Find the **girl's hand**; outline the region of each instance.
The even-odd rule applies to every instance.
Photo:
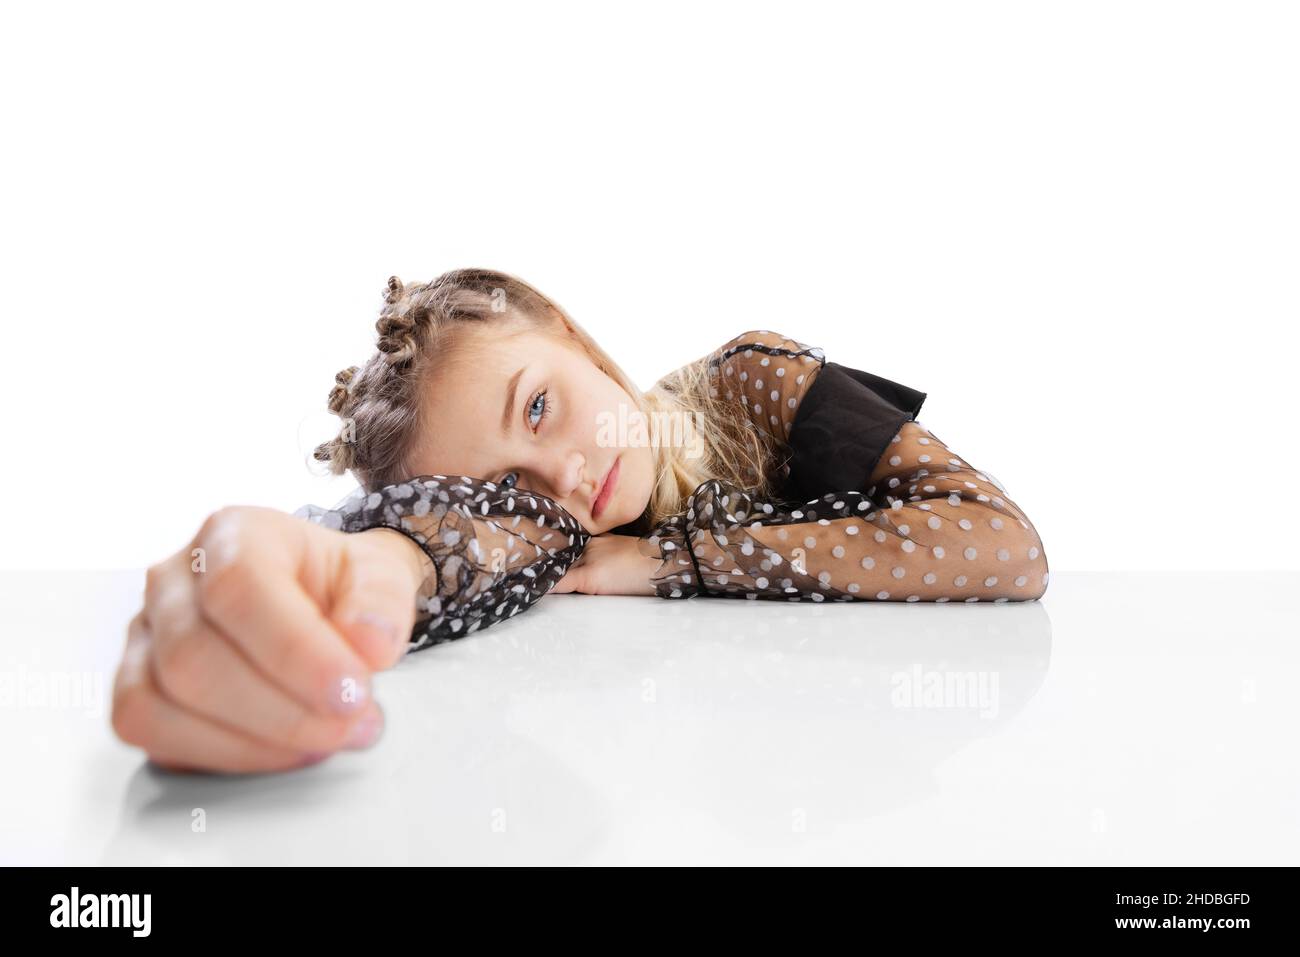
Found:
[[[650,580],[662,564],[661,558],[642,555],[638,547],[640,539],[632,536],[606,533],[592,537],[581,555],[552,590],[552,593],[578,592],[588,594],[619,595],[655,595],[655,588]]]
[[[142,748],[157,765],[179,770],[246,772],[282,770],[311,764],[342,748],[366,747],[380,736],[384,718],[370,691],[370,673],[394,665],[407,650],[421,578],[418,548],[400,533],[386,529],[344,534],[265,507],[229,507],[210,515],[188,545],[147,571],[143,607],[129,625],[126,645],[113,690],[112,727],[121,740]]]

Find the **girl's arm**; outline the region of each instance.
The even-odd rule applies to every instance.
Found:
[[[851,600],[1000,602],[1038,599],[1045,592],[1050,573],[1038,532],[999,484],[958,456],[918,422],[904,424],[869,477],[866,490],[831,493],[798,506],[757,500],[742,490],[715,481],[703,484],[691,498],[688,510],[642,540],[642,554],[660,556],[664,563],[654,581],[662,597],[688,597],[696,594],[794,600]]]
[[[417,550],[422,579],[410,651],[478,631],[525,610],[553,588],[584,549],[591,535],[561,506],[545,496],[524,490],[499,488],[496,483],[466,476],[426,475],[368,493],[359,489],[332,510],[306,504],[293,514],[326,527],[354,532],[387,527],[406,536]]]
[[[714,388],[741,405],[754,426],[770,436],[786,494],[799,502],[759,501],[745,491],[718,481],[701,484],[682,512],[639,541],[640,553],[663,562],[651,581],[659,595],[671,598],[702,594],[797,600],[1004,601],[1040,598],[1049,575],[1040,538],[1028,519],[993,479],[964,461],[916,420],[927,394],[881,376],[826,361],[822,351],[778,332],[752,329],[735,337],[710,356]]]

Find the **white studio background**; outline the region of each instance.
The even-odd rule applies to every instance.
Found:
[[[323,405],[336,370],[367,358],[386,277],[423,281],[452,266],[490,266],[518,274],[554,296],[644,385],[747,328],[770,328],[825,349],[828,357],[928,391],[921,422],[1002,483],[1040,528],[1053,569],[1300,568],[1293,495],[1300,202],[1300,8],[1290,3],[1088,2],[705,4],[378,3],[7,4],[0,15],[3,150],[0,154],[0,297],[6,402],[0,568],[142,568],[182,546],[207,513],[224,504],[334,504],[353,484],[309,472],[307,450],[337,429]]]

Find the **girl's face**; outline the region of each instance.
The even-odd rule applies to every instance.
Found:
[[[516,487],[542,493],[559,503],[593,535],[637,519],[648,504],[654,481],[654,457],[648,444],[627,445],[635,404],[626,391],[598,368],[576,343],[533,331],[500,333],[499,328],[490,333],[468,329],[469,349],[457,349],[427,382],[424,398],[425,426],[408,463],[416,474],[464,475],[499,482],[514,472]]]

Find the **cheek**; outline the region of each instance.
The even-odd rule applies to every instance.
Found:
[[[600,449],[615,452],[631,451],[622,444],[626,438],[631,424],[635,407],[629,403],[620,390],[612,394],[607,390],[593,389],[574,397],[569,411],[574,412],[571,425],[574,440],[585,448]]]
[[[654,455],[650,448],[644,447],[626,450],[632,456],[635,467],[632,471],[638,480],[633,484],[637,493],[638,505],[642,509],[648,502],[656,480],[656,473]]]

